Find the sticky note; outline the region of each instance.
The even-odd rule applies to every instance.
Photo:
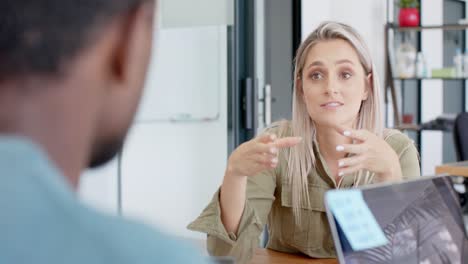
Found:
[[[388,241],[386,237],[371,211],[364,200],[361,190],[352,189],[354,190],[332,190],[327,192],[325,196],[325,200],[332,213],[342,230],[354,251],[359,251],[382,246],[388,243]]]

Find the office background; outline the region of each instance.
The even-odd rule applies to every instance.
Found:
[[[84,201],[97,209],[138,219],[181,237],[200,238],[204,235],[185,230],[186,225],[198,215],[221,183],[228,155],[236,145],[250,138],[269,121],[290,117],[292,80],[291,76],[293,52],[299,41],[310,33],[322,20],[335,20],[347,23],[358,29],[368,43],[383,86],[385,68],[384,25],[388,21],[387,12],[393,13],[393,6],[382,0],[301,0],[160,0],[159,9],[161,16],[157,26],[159,30],[142,104],[121,156],[103,168],[85,173],[80,185],[79,195]],[[450,160],[450,154],[444,154],[445,137],[442,132],[433,131],[421,133],[422,175],[433,175],[435,166]],[[421,121],[430,120],[443,113],[446,107],[442,80],[425,81],[422,94]],[[422,48],[428,61],[434,64],[443,64],[443,33],[439,31],[421,32]],[[422,24],[442,24],[449,14],[443,12],[448,0],[422,0],[421,5]],[[392,126],[391,117],[387,125]]]

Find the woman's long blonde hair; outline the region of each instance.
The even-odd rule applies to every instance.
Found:
[[[297,51],[295,62],[292,119],[290,127],[292,136],[298,136],[303,138],[303,142],[297,146],[290,149],[288,157],[287,179],[291,187],[293,212],[297,217],[300,213],[301,205],[303,201],[309,202],[308,181],[308,175],[315,166],[316,162],[316,158],[314,154],[313,145],[316,135],[314,123],[309,115],[301,93],[300,81],[308,52],[317,43],[323,41],[339,39],[347,41],[355,50],[364,69],[366,74],[372,74],[372,87],[369,87],[369,96],[362,104],[357,118],[356,129],[366,129],[382,137],[383,124],[381,119],[380,98],[381,89],[376,71],[371,59],[369,50],[362,37],[351,27],[342,23],[332,22],[323,22],[319,27],[308,36],[301,44]],[[367,174],[365,181],[369,181]],[[359,179],[362,173],[360,171]]]

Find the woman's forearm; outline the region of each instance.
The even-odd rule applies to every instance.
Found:
[[[247,176],[242,176],[234,175],[230,174],[228,169],[224,177],[223,183],[221,187],[220,196],[221,218],[227,232],[237,233],[242,215],[245,207],[246,194]]]

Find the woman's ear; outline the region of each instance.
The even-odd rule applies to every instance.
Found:
[[[371,93],[373,88],[373,77],[372,73],[369,73],[366,78],[366,82],[365,89],[363,94],[362,101],[364,101],[368,99],[369,93]]]

